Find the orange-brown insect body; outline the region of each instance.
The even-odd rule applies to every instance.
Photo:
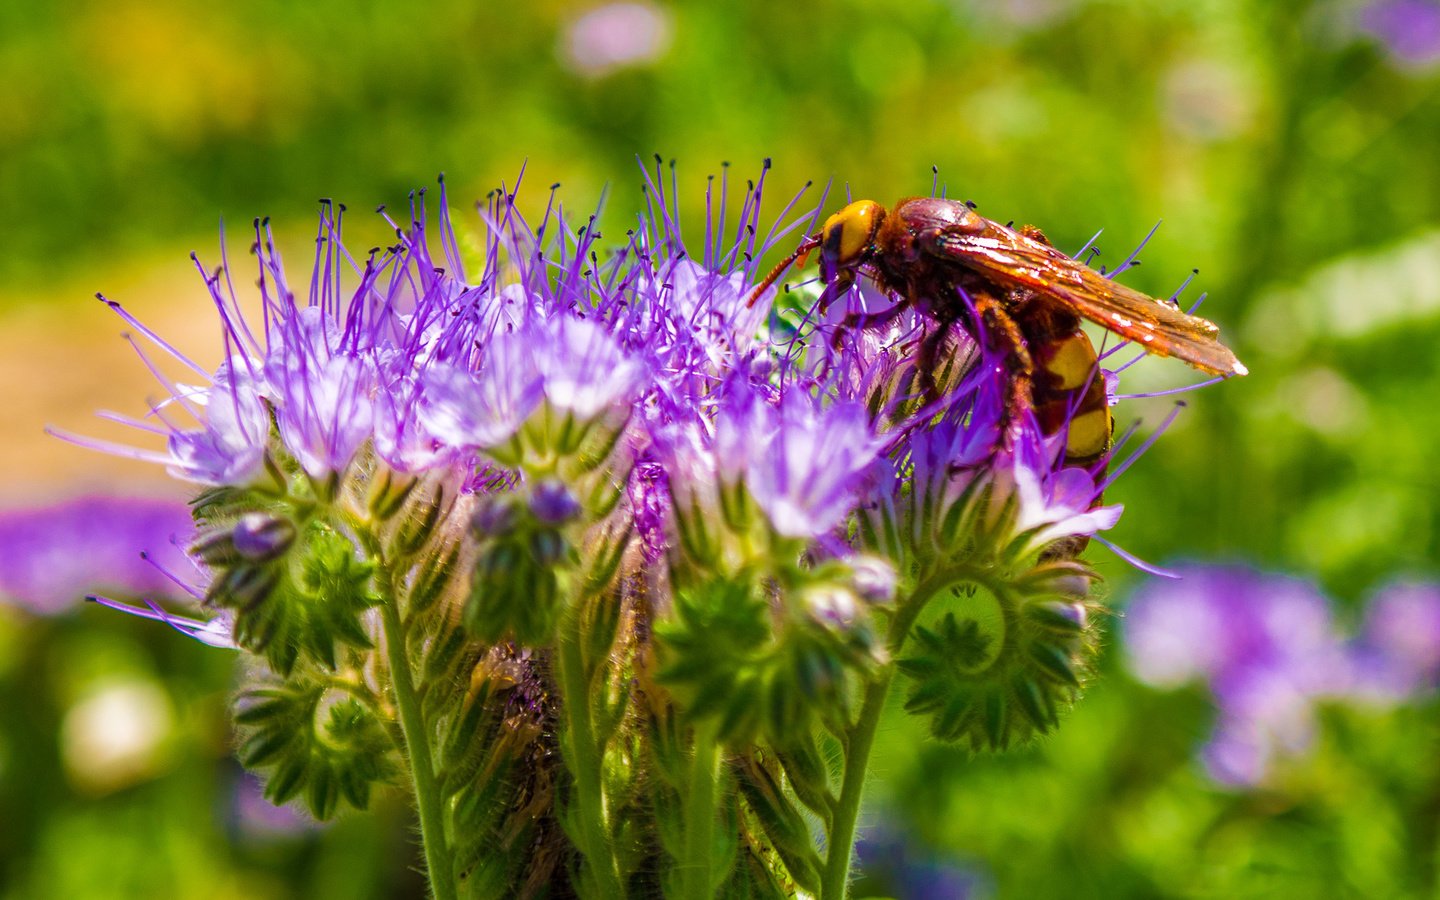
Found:
[[[1228,376],[1247,374],[1246,368],[1219,340],[1215,324],[1119,284],[1051,246],[1040,230],[1028,227],[1015,230],[978,215],[964,203],[936,198],[902,199],[891,212],[872,200],[855,201],[828,219],[820,233],[806,238],[795,252],[772,271],[751,296],[752,303],[792,262],[819,248],[824,305],[848,289],[858,271],[869,275],[881,288],[928,315],[937,323],[921,342],[917,365],[931,392],[938,354],[950,329],[958,325],[978,342],[1003,351],[1010,373],[1009,417],[1029,409],[1046,435],[1066,430],[1066,463],[1103,468],[1113,429],[1097,355],[1080,322],[1085,318],[1133,342],[1151,354],[1177,357],[1202,371]],[[1086,544],[1081,538],[1049,555],[1072,556]]]
[[[1110,444],[1111,424],[1095,349],[1081,328],[1082,317],[1131,340],[1152,354],[1176,356],[1202,370],[1223,375],[1245,374],[1245,367],[1215,338],[1219,331],[1212,323],[1119,284],[1053,248],[1037,228],[1012,229],[980,216],[963,203],[933,197],[901,200],[891,212],[873,201],[856,201],[829,219],[810,245],[819,247],[827,301],[847,288],[858,271],[870,275],[880,287],[931,316],[937,324],[920,346],[921,373],[933,372],[936,356],[950,327],[958,325],[973,338],[1003,351],[1012,375],[1011,413],[1020,405],[1032,411],[1047,434],[1067,428],[1066,462],[1082,465],[1100,461]]]

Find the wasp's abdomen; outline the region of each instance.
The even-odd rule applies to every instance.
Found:
[[[1064,433],[1066,437],[1066,465],[1088,466],[1100,461],[1109,449],[1113,427],[1104,384],[1093,344],[1078,324],[1067,333],[1031,337],[1028,348],[1034,364],[1032,387],[1033,409],[1041,429],[1046,434]]]

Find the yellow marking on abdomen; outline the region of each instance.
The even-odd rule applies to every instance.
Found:
[[[1047,342],[1041,365],[1056,380],[1049,386],[1059,390],[1075,390],[1084,387],[1087,382],[1099,376],[1096,372],[1097,357],[1091,341],[1083,332],[1078,331],[1070,335]]]
[[[1068,424],[1066,444],[1066,455],[1068,460],[1083,461],[1097,458],[1108,449],[1113,429],[1112,420],[1108,406],[1101,405],[1090,409],[1083,409],[1077,412]]]

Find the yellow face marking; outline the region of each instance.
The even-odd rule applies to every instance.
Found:
[[[1046,348],[1050,351],[1042,363],[1044,369],[1058,380],[1052,387],[1061,390],[1077,390],[1100,376],[1095,372],[1096,355],[1093,345],[1082,331],[1050,342]]]
[[[828,246],[835,246],[834,237],[837,228],[839,232],[837,264],[843,266],[850,264],[860,256],[870,244],[880,220],[880,205],[874,201],[862,200],[853,202],[827,219],[822,232],[822,243]]]
[[[1112,435],[1112,422],[1108,407],[1101,407],[1079,413],[1069,422],[1066,444],[1066,455],[1076,459],[1085,459],[1097,457],[1107,449]]]

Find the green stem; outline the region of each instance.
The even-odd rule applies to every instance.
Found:
[[[919,585],[909,598],[899,604],[888,634],[887,650],[891,659],[878,672],[865,691],[860,714],[847,740],[841,789],[828,834],[828,847],[819,900],[843,900],[847,897],[854,840],[870,756],[881,716],[896,669],[894,659],[901,651],[913,624],[926,604],[942,587],[962,579],[978,580],[976,573],[968,568],[957,568],[936,574]]]
[[[398,608],[398,595],[393,578],[387,578],[390,594],[381,605],[386,651],[396,700],[410,764],[421,829],[421,837],[431,889],[436,900],[458,900],[445,835],[441,796],[428,735],[409,663],[405,653],[405,636]],[[389,574],[388,566],[380,562],[381,573]]]
[[[711,900],[713,875],[712,858],[716,820],[721,757],[718,726],[708,720],[696,726],[693,735],[694,746],[690,766],[682,867],[683,896],[695,900]]]
[[[584,623],[576,608],[568,610],[561,628],[557,658],[562,696],[562,713],[567,730],[571,772],[575,789],[575,818],[580,831],[578,842],[599,897],[620,899],[625,897],[616,856],[610,838],[610,822],[603,791],[603,750],[598,744],[591,716],[590,686],[585,664],[581,630]]]

